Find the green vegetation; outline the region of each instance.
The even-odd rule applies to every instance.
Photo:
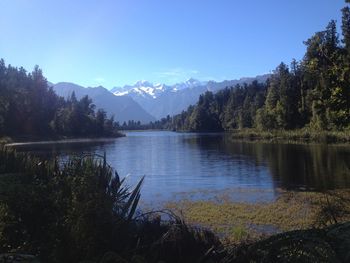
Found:
[[[45,262],[76,262],[86,257],[91,258],[112,245],[113,232],[118,231],[121,236],[134,212],[140,195],[141,181],[132,193],[122,185],[123,181],[117,176],[113,176],[112,170],[107,165],[104,160],[98,161],[92,158],[80,159],[73,159],[63,164],[59,164],[57,160],[53,161],[40,161],[32,157],[1,149],[0,156],[0,174],[1,178],[0,191],[0,252],[19,252],[24,251],[30,254],[37,255]]]
[[[154,122],[151,122],[147,124],[141,124],[140,121],[136,122],[132,120],[127,122],[128,123],[124,122],[119,128],[121,130],[169,130],[171,127],[170,122],[171,118],[169,115],[165,118],[163,118]]]
[[[306,262],[314,261],[323,262],[347,262],[349,247],[348,241],[350,234],[349,223],[338,224],[349,219],[350,214],[348,192],[332,192],[328,195],[309,193],[287,193],[274,203],[257,204],[219,203],[201,202],[186,204],[185,218],[198,227],[190,226],[172,212],[161,212],[142,214],[137,210],[143,178],[132,191],[107,164],[104,157],[90,156],[83,158],[75,158],[59,162],[58,160],[43,161],[26,154],[21,154],[0,148],[0,262],[116,262],[152,263],[169,262],[272,262],[283,262],[287,259],[302,259]],[[313,226],[328,227],[282,233],[260,241],[246,225],[276,225],[280,230],[301,229]],[[213,228],[216,232],[224,231],[229,237],[220,239],[210,231],[198,226]],[[162,220],[160,214],[166,213],[168,220]]]
[[[300,192],[286,192],[274,202],[250,204],[227,202],[185,202],[168,205],[182,213],[189,222],[197,227],[187,225],[182,218],[172,213],[167,213],[168,221],[163,221],[159,215],[163,212],[143,214],[137,210],[143,178],[132,191],[106,162],[106,157],[90,156],[65,160],[41,160],[26,154],[22,154],[0,147],[0,262],[93,262],[108,263],[116,262],[151,263],[170,262],[349,262],[350,241],[350,204],[348,191],[335,191],[324,194]],[[319,32],[306,41],[307,49],[304,59],[300,62],[293,61],[290,67],[282,63],[266,84],[256,83],[226,89],[215,94],[208,92],[200,97],[197,105],[177,116],[163,120],[159,124],[178,130],[215,131],[255,128],[267,132],[248,136],[257,138],[261,137],[314,138],[314,131],[321,131],[315,139],[349,141],[350,103],[350,7],[342,9],[342,41],[338,38],[335,21],[331,21],[325,31]],[[78,101],[74,94],[66,100],[55,95],[37,67],[28,75],[23,68],[18,69],[7,65],[1,59],[0,64],[0,136],[114,136],[118,135],[113,118],[107,119],[104,111],[100,110],[96,112],[90,99],[85,97]],[[262,240],[259,227],[264,228],[274,226],[279,231],[292,231],[278,234]],[[228,238],[221,240],[206,227]],[[289,130],[286,132],[270,132],[270,130]],[[277,159],[275,170],[280,169]]]
[[[164,222],[157,216],[152,214],[148,216],[137,213],[137,205],[140,198],[140,189],[143,178],[132,191],[107,164],[105,157],[98,157],[74,158],[61,162],[57,160],[49,161],[42,161],[28,155],[0,148],[0,262],[10,262],[11,257],[27,259],[31,254],[41,262],[175,262],[194,262],[199,258],[204,257],[209,250],[220,247],[220,241],[210,232],[189,227],[180,218],[170,215],[169,221]]]
[[[105,111],[100,109],[95,112],[95,107],[91,100],[86,96],[77,101],[74,92],[68,100],[57,96],[49,86],[40,69],[36,66],[32,73],[28,73],[22,68],[15,68],[10,65],[6,66],[4,60],[0,59],[0,138],[6,136],[13,137],[17,139],[39,138],[82,137],[114,137],[120,135],[117,130],[117,124],[112,117],[108,119]]]
[[[350,131],[349,129],[341,131],[325,131],[317,131],[307,128],[291,130],[267,130],[263,131],[255,129],[246,129],[236,130],[232,131],[232,138],[238,139],[259,140],[277,141],[281,140],[285,141],[310,142],[310,141],[315,142],[338,143],[346,143],[350,142]]]
[[[240,243],[243,241],[255,240],[264,236],[286,231],[311,228],[317,226],[326,226],[333,223],[344,222],[350,219],[349,203],[350,197],[350,192],[346,190],[339,190],[327,193],[281,191],[278,198],[272,202],[259,202],[253,203],[239,202],[235,202],[229,199],[225,200],[221,198],[213,198],[213,201],[192,201],[186,200],[178,202],[171,202],[167,204],[168,208],[179,214],[181,213],[187,222],[210,229],[230,243]],[[335,217],[332,216],[333,212],[337,214]]]
[[[349,262],[349,255],[350,223],[345,223],[343,224],[336,224],[323,229],[298,230],[284,233],[273,236],[265,240],[241,245],[230,249],[227,256],[223,262],[261,262],[265,263],[276,262]]]
[[[331,21],[324,31],[318,32],[305,42],[306,50],[304,58],[298,62],[294,60],[289,67],[283,63],[278,66],[267,82],[262,84],[257,82],[224,89],[216,93],[208,92],[200,96],[198,103],[170,120],[169,125],[172,129],[180,131],[226,131],[239,130],[247,128],[253,128],[260,131],[305,129],[315,131],[309,137],[313,140],[315,132],[324,131],[336,131],[349,129],[350,122],[350,9],[347,5],[342,11],[342,39],[339,38],[335,21]],[[345,141],[349,140],[348,131],[339,136],[345,135]],[[275,132],[270,132],[273,137]]]

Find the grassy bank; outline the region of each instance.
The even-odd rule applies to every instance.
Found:
[[[0,145],[3,144],[19,143],[32,142],[52,142],[69,140],[73,141],[75,140],[80,141],[84,141],[99,140],[117,138],[121,137],[125,137],[124,133],[119,132],[119,133],[114,136],[110,137],[84,137],[60,136],[33,136],[29,135],[17,136],[10,137],[8,136],[0,137]]]
[[[238,243],[249,240],[256,240],[268,236],[286,231],[299,230],[328,225],[333,221],[331,214],[323,213],[334,209],[339,213],[343,213],[340,221],[350,220],[348,212],[341,212],[343,209],[335,206],[342,203],[338,197],[346,198],[350,198],[350,191],[343,190],[341,191],[327,193],[283,191],[275,201],[250,203],[244,202],[236,202],[228,200],[222,202],[214,201],[190,201],[188,200],[168,203],[166,207],[183,216],[187,222],[193,225],[200,226],[212,230],[226,242],[233,243]],[[334,207],[327,205],[331,203]]]
[[[278,130],[262,131],[254,129],[245,129],[239,130],[231,131],[233,138],[238,139],[258,140],[279,141],[295,141],[308,142],[331,143],[350,143],[350,130],[338,131],[317,131],[308,129],[288,130]]]

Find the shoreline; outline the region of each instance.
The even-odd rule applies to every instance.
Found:
[[[274,200],[262,200],[258,202],[245,202],[226,199],[218,201],[218,199],[206,200],[194,200],[186,199],[175,201],[170,201],[165,204],[165,208],[184,218],[185,222],[193,226],[211,230],[223,240],[232,243],[240,243],[249,240],[257,240],[288,231],[302,230],[319,227],[328,222],[323,222],[322,211],[330,200],[335,200],[340,196],[350,198],[350,189],[341,189],[326,192],[298,191],[280,190],[279,196]],[[339,222],[345,222],[350,220],[350,215],[348,215]]]
[[[112,141],[118,138],[125,137],[127,136],[123,133],[121,133],[117,136],[113,137],[84,137],[86,138],[78,137],[42,137],[42,138],[31,136],[15,137],[3,136],[5,137],[0,137],[0,145],[3,145],[5,147],[11,147],[31,145],[42,145],[55,144],[74,143],[78,143],[101,142],[105,142]]]
[[[160,129],[129,130],[123,130],[126,132],[158,131],[167,131],[179,133],[214,134],[225,134],[229,135],[234,139],[239,139],[251,141],[274,142],[312,143],[335,144],[350,144],[350,130],[336,131],[335,130],[327,131],[326,130],[320,131],[313,130],[306,128],[291,130],[268,130],[264,131],[252,128],[247,128],[241,130],[235,129],[237,130],[217,131],[200,131],[182,130]]]
[[[231,135],[233,139],[245,139],[251,141],[257,141],[280,142],[288,142],[311,143],[339,144],[343,143],[350,144],[350,131],[313,131],[308,129],[288,130],[281,130],[261,131],[254,129],[245,129],[243,130],[228,131],[227,133]]]
[[[113,141],[117,138],[95,138],[97,139],[91,138],[92,139],[84,138],[77,138],[75,139],[68,139],[56,140],[38,141],[18,142],[8,143],[3,146],[8,147],[24,146],[33,145],[42,145],[59,144],[63,144],[67,143],[71,144],[78,143],[100,142],[104,142]]]

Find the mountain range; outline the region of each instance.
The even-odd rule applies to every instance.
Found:
[[[248,84],[255,80],[259,82],[265,82],[270,75],[266,74],[252,78],[243,78],[236,80],[228,80],[220,82],[212,81],[199,81],[192,78],[184,82],[173,85],[158,84],[154,84],[147,81],[139,81],[133,85],[127,85],[123,87],[116,87],[109,91],[102,86],[85,88],[74,83],[62,82],[56,84],[52,84],[53,90],[59,95],[63,97],[67,97],[71,95],[73,91],[78,99],[86,95],[90,97],[97,108],[101,108],[107,111],[108,114],[115,116],[115,119],[121,123],[130,120],[140,121],[142,123],[148,123],[160,119],[169,115],[171,116],[180,113],[190,105],[197,103],[199,96],[207,91],[215,92],[226,87],[231,87],[240,84],[246,83]]]
[[[131,97],[138,103],[148,112],[157,119],[158,119],[180,113],[190,105],[197,103],[199,96],[207,91],[215,92],[226,87],[231,87],[240,84],[246,83],[248,84],[255,80],[259,82],[265,82],[270,75],[266,74],[252,78],[242,78],[238,80],[234,80],[218,82],[214,81],[199,81],[191,78],[187,81],[170,86],[162,84],[157,84],[153,85],[152,83],[145,81],[140,81],[132,86],[116,87],[111,90],[115,95],[120,97],[127,96]]]
[[[103,109],[110,115],[114,115],[116,120],[121,123],[126,122],[129,120],[138,120],[144,123],[148,123],[157,120],[147,112],[136,102],[132,98],[128,96],[116,96],[112,93],[103,87],[86,88],[72,83],[62,82],[53,85],[53,90],[60,96],[67,98],[74,92],[77,98],[79,99],[86,95],[88,95],[93,101],[97,109],[99,108]]]

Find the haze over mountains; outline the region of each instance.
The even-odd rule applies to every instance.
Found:
[[[242,78],[238,80],[232,80],[219,82],[211,81],[201,81],[193,79],[180,83],[171,86],[162,84],[153,84],[147,81],[139,81],[133,85],[127,85],[123,87],[115,87],[110,91],[100,86],[93,88],[87,88],[71,83],[64,82],[53,84],[53,88],[56,93],[61,96],[66,97],[70,96],[74,90],[78,99],[86,95],[92,99],[97,108],[102,108],[107,111],[109,115],[115,115],[115,119],[121,123],[130,120],[139,121],[142,123],[148,123],[160,119],[169,115],[171,116],[180,113],[191,105],[196,104],[200,95],[207,91],[215,92],[226,87],[231,87],[240,84],[246,83],[248,84],[255,80],[259,82],[265,82],[270,75],[266,74],[252,78]]]
[[[58,95],[66,98],[74,92],[77,98],[79,99],[86,95],[88,95],[93,101],[97,109],[100,108],[104,109],[109,115],[114,115],[116,120],[122,124],[124,121],[133,120],[141,121],[143,123],[148,123],[157,120],[148,113],[137,103],[129,96],[116,96],[112,93],[103,87],[85,88],[81,86],[71,83],[61,82],[53,85],[53,89]]]

